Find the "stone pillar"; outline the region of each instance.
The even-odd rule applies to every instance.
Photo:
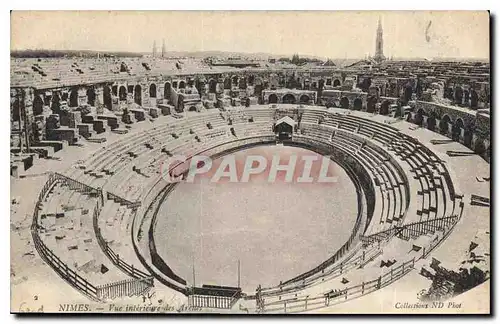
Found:
[[[97,87],[99,88],[95,88],[95,95],[96,93],[95,101],[95,105],[97,108],[105,106],[104,105],[104,95],[103,97],[104,92],[102,87]]]
[[[474,90],[471,91],[470,100],[470,107],[473,109],[477,109],[478,107],[478,100],[479,100],[477,92]]]
[[[162,83],[157,84],[157,99],[165,99],[164,96],[165,83],[164,82],[160,82]]]
[[[151,103],[149,93],[149,85],[147,84],[140,84],[142,93],[141,98],[143,108],[144,107],[151,107]]]
[[[200,97],[203,98],[208,92],[208,83],[204,82],[205,81],[200,81]]]
[[[220,79],[216,86],[216,94],[219,95],[224,93],[224,84],[223,79],[221,82]]]
[[[479,137],[478,137],[474,132],[472,136],[471,149],[474,150],[475,150],[476,144],[477,141]]]
[[[84,88],[79,88],[77,92],[78,93],[78,97],[77,102],[78,100],[78,107],[86,105],[88,100],[87,95],[87,90]]]
[[[104,111],[104,92],[103,88],[99,87],[99,88],[94,89],[95,93],[95,102],[94,104],[96,108],[98,114],[102,114]]]
[[[111,99],[112,105],[112,109],[113,111],[117,111],[121,110],[121,105],[118,96],[112,96]]]

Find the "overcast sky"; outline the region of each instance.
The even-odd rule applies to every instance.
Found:
[[[193,51],[212,50],[246,52],[262,52],[276,54],[301,54],[335,58],[361,58],[368,54],[374,55],[377,20],[381,17],[384,33],[384,52],[386,56],[405,57],[448,57],[489,58],[489,17],[487,12],[457,11],[376,12],[372,11],[356,12],[306,11],[266,12],[260,11],[248,12],[204,12],[200,11],[180,12],[151,11],[147,12],[129,11],[70,11],[66,12],[48,11],[18,11],[11,14],[11,49],[32,49],[36,48],[74,50],[80,49],[118,51],[150,52],[155,39],[159,51],[164,38],[167,51]]]

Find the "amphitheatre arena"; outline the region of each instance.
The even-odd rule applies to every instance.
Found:
[[[26,292],[36,292],[38,301],[45,301],[45,311],[61,311],[67,301],[88,305],[92,311],[111,311],[121,305],[158,306],[158,311],[169,311],[171,305],[195,311],[245,313],[370,312],[397,300],[418,303],[436,300],[459,300],[463,292],[489,287],[490,219],[490,165],[489,64],[473,62],[407,61],[369,59],[342,66],[330,61],[299,66],[288,62],[186,57],[168,58],[159,57],[11,58],[11,255],[12,306],[21,304]],[[193,183],[165,181],[163,174],[187,175],[191,158],[201,154],[220,164],[226,156],[235,156],[239,166],[247,156],[259,155],[271,160],[277,153],[280,157],[301,156],[327,157],[326,170],[337,177],[334,183],[314,184],[287,182],[266,183],[266,174],[245,183],[211,182],[204,176]],[[163,164],[166,159],[179,155],[187,157],[187,163]],[[406,311],[386,306],[384,312]]]

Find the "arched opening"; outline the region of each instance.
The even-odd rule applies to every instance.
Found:
[[[468,90],[464,90],[463,94],[464,98],[464,103],[462,103],[466,106],[469,106],[469,103],[470,95]]]
[[[53,94],[52,99],[51,109],[55,115],[60,113],[60,101],[61,101],[60,97],[58,93],[54,93],[56,94]]]
[[[444,97],[453,101],[454,99],[454,92],[453,88],[449,87],[447,87],[444,92]]]
[[[423,90],[423,86],[422,81],[420,78],[421,77],[417,77],[416,87],[415,91],[417,100],[418,99],[420,99],[422,95]]]
[[[13,102],[11,110],[12,121],[14,122],[18,122],[20,119],[20,103],[18,99],[17,98],[14,100],[14,104]]]
[[[200,94],[204,93],[205,87],[205,81],[197,78],[196,80],[195,78],[195,88],[196,88],[198,93]]]
[[[395,84],[391,83],[387,82],[384,89],[385,90],[382,94],[382,96],[386,96],[384,97],[391,96],[395,96],[397,95],[393,95],[395,91],[396,93]]]
[[[231,79],[229,78],[225,78],[224,81],[224,89],[231,89]]]
[[[462,104],[463,96],[463,89],[460,87],[456,87],[454,93],[454,98],[455,104],[460,105]]]
[[[321,91],[322,91],[325,85],[325,81],[324,79],[320,79],[318,83],[318,90]]]
[[[136,85],[134,89],[134,102],[138,105],[142,105],[142,89],[140,85]]]
[[[209,93],[216,93],[217,87],[217,81],[213,79],[210,79],[209,82]]]
[[[295,104],[296,102],[295,96],[291,94],[287,94],[282,97],[282,103],[287,104]]]
[[[346,97],[342,97],[340,101],[340,104],[341,108],[348,109],[349,109],[349,99]]]
[[[254,75],[249,75],[248,78],[248,85],[252,86],[254,85],[255,77]]]
[[[384,115],[388,115],[389,113],[389,108],[390,104],[388,100],[384,100],[381,104],[379,112],[379,114]]]
[[[239,79],[239,89],[244,90],[247,88],[247,82],[245,77],[243,77]]]
[[[427,129],[431,131],[435,131],[436,123],[436,117],[434,112],[432,113],[431,113],[427,120]]]
[[[119,100],[122,101],[126,101],[127,99],[127,90],[125,86],[120,86],[119,91]]]
[[[50,106],[51,101],[52,97],[52,94],[48,95],[45,95],[43,99],[44,103],[44,105],[49,106]]]
[[[149,97],[152,98],[156,98],[157,96],[157,88],[155,84],[153,83],[152,83],[149,88]]]
[[[104,86],[103,89],[103,100],[104,106],[108,108],[110,110],[112,110],[112,103],[111,90],[108,86]]]
[[[483,155],[485,153],[486,149],[486,148],[482,139],[481,138],[477,138],[475,142],[474,152],[479,155]]]
[[[164,86],[164,99],[168,101],[169,99],[170,101],[171,91],[171,84],[170,82],[166,82]]]
[[[368,78],[364,78],[361,83],[360,83],[356,86],[361,89],[364,92],[368,92],[371,85],[372,81],[370,77],[366,77]]]
[[[375,110],[377,99],[375,96],[369,96],[367,99],[367,107],[366,111],[370,113],[376,112],[375,111]]]
[[[186,82],[184,81],[180,81],[179,84],[179,89],[185,89],[186,85]]]
[[[341,85],[340,80],[336,79],[333,81],[333,86],[336,87],[340,86]]]
[[[406,121],[410,123],[412,122],[412,115],[411,113],[407,113],[406,116],[405,122]]]
[[[355,98],[353,104],[354,110],[362,110],[362,99],[360,98]]]
[[[43,113],[43,101],[39,95],[35,96],[32,106],[33,106],[33,115],[35,116],[44,114]]]
[[[195,78],[193,81],[193,86],[197,91],[197,93],[200,93],[200,82],[199,78]]]
[[[309,104],[310,100],[310,97],[309,96],[304,94],[305,95],[301,95],[299,99],[299,102],[302,104]]]
[[[470,127],[464,130],[464,143],[463,143],[466,147],[471,148],[472,144],[473,134],[473,127]]]
[[[176,111],[179,112],[179,113],[184,111],[184,101],[183,96],[179,96],[178,99],[177,104]]]
[[[404,105],[408,104],[408,102],[412,99],[413,89],[411,85],[409,84],[407,84],[404,89],[404,98],[403,103]]]
[[[302,81],[304,82],[303,83],[301,87],[301,88],[305,90],[310,90],[310,80],[306,79]]]
[[[422,126],[425,113],[423,109],[421,108],[419,109],[418,109],[416,114],[415,117],[414,123],[417,125]]]
[[[232,79],[232,85],[234,86],[238,86],[238,76],[233,76]]]
[[[93,87],[87,89],[87,103],[91,106],[95,106],[95,101],[96,95],[95,91]]]
[[[302,82],[302,89],[306,90],[310,90],[311,88],[311,81],[308,79],[304,79]]]
[[[70,91],[69,100],[69,107],[78,107],[78,91],[77,89],[73,89]]]
[[[454,141],[458,141],[460,140],[461,130],[464,129],[464,123],[462,119],[458,117],[455,123],[452,127],[452,138]]]
[[[478,106],[478,100],[479,100],[477,92],[473,89],[472,88],[470,95],[470,106],[472,109],[476,109]]]
[[[254,87],[254,95],[260,98],[262,94],[263,88],[264,87],[260,84],[256,84]]]
[[[278,98],[276,94],[271,94],[270,96],[269,94],[268,101],[270,104],[274,104],[278,102]]]
[[[441,134],[446,135],[447,135],[449,130],[449,126],[448,126],[451,121],[451,119],[448,115],[444,115],[441,119],[439,123],[439,130]]]

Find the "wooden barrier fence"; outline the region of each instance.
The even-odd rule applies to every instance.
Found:
[[[96,293],[99,299],[104,300],[113,299],[123,297],[128,297],[139,296],[141,295],[152,287],[153,287],[153,277],[149,277],[140,279],[129,279],[121,281],[115,283],[111,283],[96,287]]]
[[[127,263],[122,259],[120,259],[119,255],[112,250],[102,235],[101,230],[98,224],[100,213],[103,207],[104,201],[99,199],[94,209],[93,216],[93,226],[97,241],[101,249],[111,261],[111,262],[126,274],[131,277],[136,279],[140,279],[149,278],[151,275],[140,270],[133,267],[133,265]]]
[[[36,202],[32,221],[31,232],[34,244],[37,251],[44,261],[63,279],[69,284],[92,300],[99,301],[97,293],[96,287],[79,275],[66,264],[52,251],[44,244],[38,233],[39,226],[38,225],[39,212],[43,201],[46,195],[49,191],[61,178],[54,174],[50,174],[48,180],[43,187]]]
[[[188,304],[190,307],[209,308],[227,309],[231,309],[234,304],[238,299],[237,298],[221,296],[194,295],[188,295]]]
[[[136,269],[134,271],[133,266],[128,266],[132,269],[130,272],[140,277],[126,280],[97,287],[81,276],[60,259],[56,254],[45,245],[39,234],[39,227],[38,223],[39,215],[43,203],[46,196],[56,183],[62,182],[70,186],[70,189],[81,190],[85,193],[91,193],[100,194],[94,209],[94,219],[97,219],[104,203],[102,192],[98,189],[87,186],[82,183],[57,173],[50,173],[47,181],[40,192],[34,209],[31,228],[31,232],[34,244],[37,251],[43,260],[64,280],[73,287],[93,301],[101,302],[106,298],[137,295],[153,286],[153,278]],[[126,268],[127,264],[114,255],[114,259],[121,267]]]
[[[79,181],[68,177],[62,174],[55,172],[53,174],[56,179],[62,182],[70,188],[70,189],[82,192],[86,194],[99,194],[101,191],[101,189],[95,188],[83,183]]]
[[[262,308],[254,310],[259,313],[291,313],[307,311],[326,307],[359,297],[382,288],[397,280],[412,270],[416,264],[414,258],[392,269],[382,275],[370,281],[363,282],[360,284],[342,289],[340,291],[323,294],[311,298],[307,297],[295,298],[264,303]]]

